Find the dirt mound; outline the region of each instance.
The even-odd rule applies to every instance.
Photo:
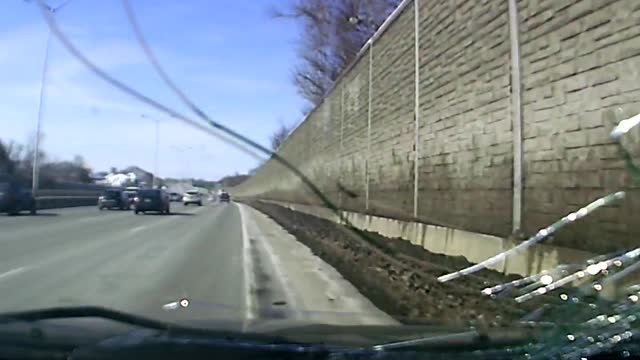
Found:
[[[378,307],[403,323],[434,323],[440,325],[470,325],[493,326],[505,325],[521,318],[539,305],[531,303],[524,306],[509,299],[492,299],[481,295],[480,291],[487,286],[512,280],[512,277],[490,270],[484,270],[472,276],[445,283],[437,282],[437,276],[471,265],[462,257],[452,257],[431,253],[402,239],[390,239],[377,234],[348,228],[325,219],[294,211],[275,204],[254,201],[247,203],[269,216],[339,272]]]

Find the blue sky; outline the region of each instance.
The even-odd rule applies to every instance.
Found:
[[[214,119],[267,146],[270,132],[281,124],[296,124],[302,117],[301,111],[304,102],[296,93],[290,81],[291,68],[295,60],[297,29],[295,23],[269,18],[268,9],[274,5],[287,5],[284,0],[240,0],[236,1],[186,0],[180,1],[130,0],[147,39],[159,60],[181,88]],[[43,148],[54,159],[70,159],[76,154],[82,155],[94,170],[107,170],[112,166],[137,165],[153,171],[154,122],[140,114],[160,120],[160,176],[217,178],[236,172],[242,173],[257,165],[257,160],[199,131],[168,117],[112,88],[82,66],[54,39],[51,46],[47,73],[43,125],[44,139]],[[25,142],[36,126],[38,98],[48,28],[35,5],[21,0],[4,0],[0,19],[0,139]],[[165,86],[153,70],[136,42],[120,1],[71,0],[56,16],[64,32],[90,59],[116,77],[147,95],[185,114],[192,115]],[[50,6],[56,6],[61,0],[49,0]]]

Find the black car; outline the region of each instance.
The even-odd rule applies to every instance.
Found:
[[[155,211],[166,214],[170,214],[170,207],[169,196],[165,191],[157,189],[142,189],[137,192],[137,196],[134,198],[133,207],[135,214],[139,214],[140,212]]]
[[[0,180],[0,212],[4,212],[13,215],[17,214],[21,211],[29,211],[32,215],[36,213],[36,201],[31,192],[31,191],[15,181],[7,180],[4,181]]]
[[[100,210],[105,209],[109,209],[118,208],[122,210],[130,209],[130,201],[128,195],[124,191],[117,189],[109,189],[104,191],[103,195],[99,197],[98,202],[98,206]]]
[[[225,192],[222,192],[219,196],[219,201],[222,202],[230,202],[230,197],[229,193]]]

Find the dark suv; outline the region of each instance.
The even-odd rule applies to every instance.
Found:
[[[147,211],[157,211],[161,213],[168,214],[170,213],[170,207],[169,196],[165,191],[157,189],[142,189],[137,192],[137,194],[134,199],[133,206],[135,214],[139,214],[141,212],[145,213]]]
[[[219,196],[219,201],[222,202],[230,202],[230,197],[229,193],[225,192],[221,192]]]
[[[29,211],[32,215],[36,214],[36,201],[30,190],[27,189],[16,181],[8,180],[0,180],[0,212],[4,212],[10,215],[15,215],[22,211]]]

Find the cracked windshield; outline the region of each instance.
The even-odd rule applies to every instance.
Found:
[[[636,0],[307,0],[177,1],[3,0],[0,26],[0,358],[135,358],[512,359],[599,359],[640,357],[640,43],[640,3]]]

